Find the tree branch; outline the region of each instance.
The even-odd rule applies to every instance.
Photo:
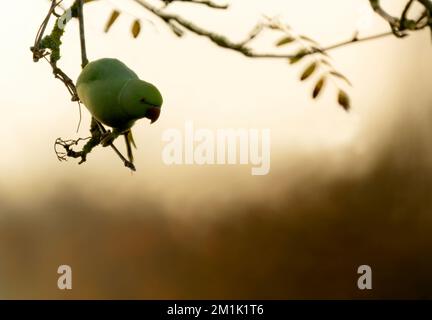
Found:
[[[84,21],[84,13],[83,6],[84,0],[78,0],[78,14],[79,24],[80,36],[81,50],[81,54],[82,63],[81,65],[83,69],[88,63],[88,60],[86,50],[85,34]]]
[[[238,52],[250,58],[292,59],[298,55],[296,54],[256,53],[248,45],[263,29],[267,28],[272,29],[276,28],[275,24],[269,23],[264,23],[257,25],[245,40],[238,42],[232,42],[224,36],[204,29],[178,15],[167,13],[162,10],[157,8],[143,0],[132,0],[153,14],[166,23],[171,27],[174,23],[184,28],[197,35],[207,38],[215,44],[220,47]],[[308,55],[320,52],[325,52],[352,44],[373,40],[389,36],[393,34],[391,31],[361,38],[356,37],[322,48],[314,48],[303,54]]]
[[[432,1],[428,0],[417,0],[430,12],[432,12]]]
[[[394,35],[398,37],[405,37],[407,34],[404,32],[408,30],[413,31],[423,30],[426,26],[429,26],[432,33],[432,3],[430,0],[409,0],[405,6],[401,14],[400,18],[394,17],[389,14],[381,7],[380,0],[369,0],[371,6],[373,10],[389,23],[391,28]],[[422,18],[416,20],[412,20],[408,18],[408,14],[410,9],[415,1],[419,2],[421,4],[425,7],[426,15],[428,16],[428,20],[426,24],[421,24]]]
[[[381,7],[380,0],[369,0],[371,5],[372,9],[385,20],[391,25],[395,27],[398,26],[398,18],[394,17],[389,14]]]

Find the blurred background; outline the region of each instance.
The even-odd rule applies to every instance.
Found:
[[[95,149],[81,166],[75,160],[59,163],[52,148],[56,137],[73,138],[88,136],[89,115],[84,107],[80,131],[75,133],[80,114],[62,84],[52,76],[50,67],[46,62],[33,63],[30,49],[38,28],[49,8],[49,2],[16,0],[3,5],[6,15],[0,21],[3,44],[0,83],[0,298],[167,299],[256,298],[432,298],[432,167],[430,75],[432,71],[430,32],[419,32],[401,40],[391,37],[331,51],[335,67],[348,76],[354,85],[350,92],[353,108],[348,114],[338,106],[331,85],[316,103],[310,97],[313,83],[299,83],[301,68],[283,61],[247,59],[236,53],[217,48],[207,40],[190,34],[179,40],[166,27],[130,1],[96,1],[85,6],[88,58],[116,57],[134,69],[143,79],[155,83],[163,93],[165,101],[161,118],[152,127],[144,120],[135,126],[137,172],[131,174],[110,149]],[[263,15],[274,16],[324,45],[351,38],[366,13],[371,19],[360,25],[363,36],[387,30],[388,26],[368,9],[366,0],[344,1],[231,0],[231,9],[225,12],[187,5],[173,5],[171,9],[209,29],[229,35],[233,39],[242,39]],[[250,166],[166,166],[162,161],[162,133],[171,127],[182,130],[187,120],[193,121],[196,128],[271,128],[271,170],[268,176],[250,176]],[[80,71],[78,22],[72,21],[67,27],[60,66],[75,80]],[[73,291],[57,290],[57,268],[65,263],[73,269]],[[373,272],[373,290],[357,290],[357,267],[364,264],[371,265]],[[112,10],[118,8],[122,14],[108,35],[102,31]],[[143,17],[142,33],[136,40],[130,36],[130,27],[135,17]],[[406,1],[381,1],[392,12],[399,13]],[[266,51],[265,41],[256,48]]]

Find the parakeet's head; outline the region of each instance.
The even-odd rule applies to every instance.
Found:
[[[135,119],[146,118],[150,119],[153,124],[159,117],[161,108],[163,101],[162,95],[156,87],[150,83],[137,79],[133,79],[128,81],[122,89],[119,96],[119,101],[125,112]]]

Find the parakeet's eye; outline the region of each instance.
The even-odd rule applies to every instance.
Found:
[[[146,102],[145,98],[141,98],[140,101],[142,103],[146,103]]]

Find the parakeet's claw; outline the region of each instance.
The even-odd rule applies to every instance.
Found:
[[[101,142],[100,142],[103,147],[106,147],[113,143],[114,140],[118,137],[118,133],[109,131],[108,131],[104,133],[101,138]]]

